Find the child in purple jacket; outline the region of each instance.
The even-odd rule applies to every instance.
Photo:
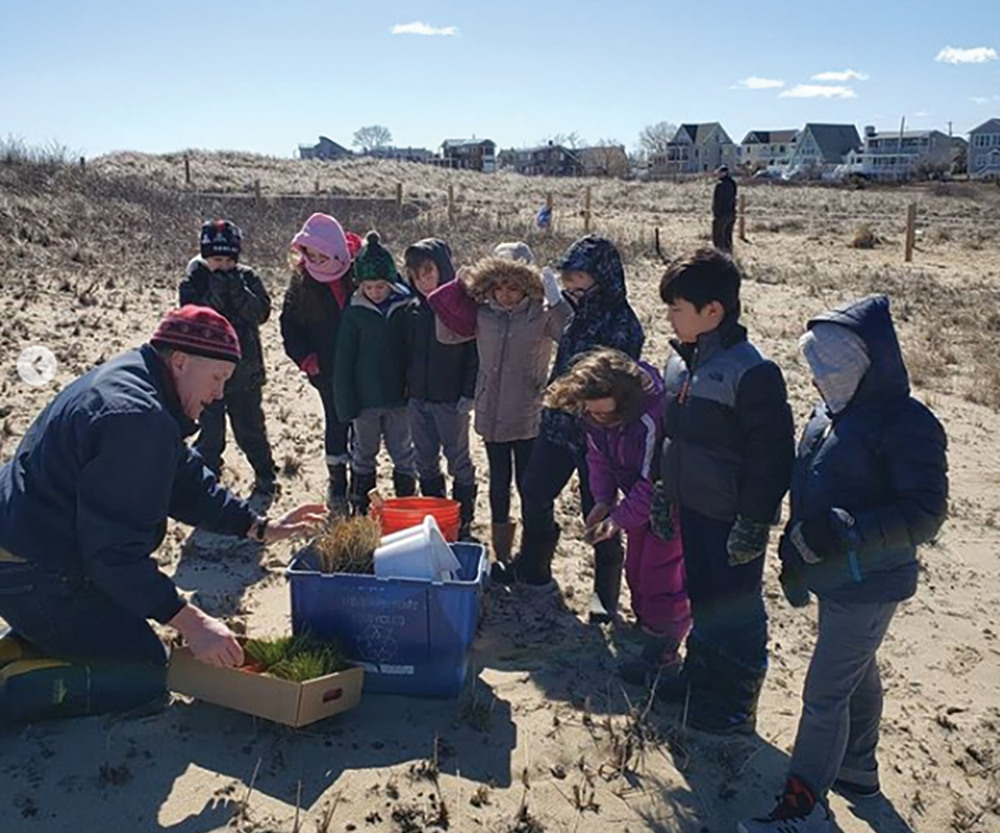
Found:
[[[552,408],[581,415],[586,435],[590,486],[596,503],[585,519],[587,541],[595,543],[624,531],[627,537],[626,576],[643,646],[639,660],[622,664],[619,673],[628,682],[647,685],[654,677],[676,674],[680,668],[678,649],[691,624],[690,605],[685,588],[683,553],[679,534],[667,543],[650,530],[650,515],[664,391],[663,379],[655,368],[615,350],[604,348],[582,354],[567,373],[549,387],[545,404]]]

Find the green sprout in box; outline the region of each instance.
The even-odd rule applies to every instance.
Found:
[[[336,642],[320,640],[307,634],[298,636],[288,636],[275,639],[251,639],[246,642],[244,649],[249,664],[259,667],[260,672],[294,682],[304,682],[344,670],[350,666],[341,648]]]

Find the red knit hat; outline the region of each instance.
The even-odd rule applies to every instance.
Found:
[[[235,363],[241,361],[241,350],[238,335],[228,320],[214,309],[193,305],[187,305],[179,309],[169,311],[159,323],[150,341],[154,347],[169,348],[185,353]]]

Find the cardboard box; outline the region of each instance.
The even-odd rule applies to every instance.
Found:
[[[187,648],[174,648],[168,669],[167,686],[171,691],[294,727],[300,727],[354,708],[360,699],[364,673],[360,666],[302,683],[232,668],[217,668],[198,662]]]

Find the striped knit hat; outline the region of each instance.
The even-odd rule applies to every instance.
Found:
[[[187,354],[236,363],[241,360],[241,350],[238,335],[228,320],[214,309],[193,305],[187,305],[179,309],[169,311],[159,323],[150,341],[154,347],[173,349]]]

